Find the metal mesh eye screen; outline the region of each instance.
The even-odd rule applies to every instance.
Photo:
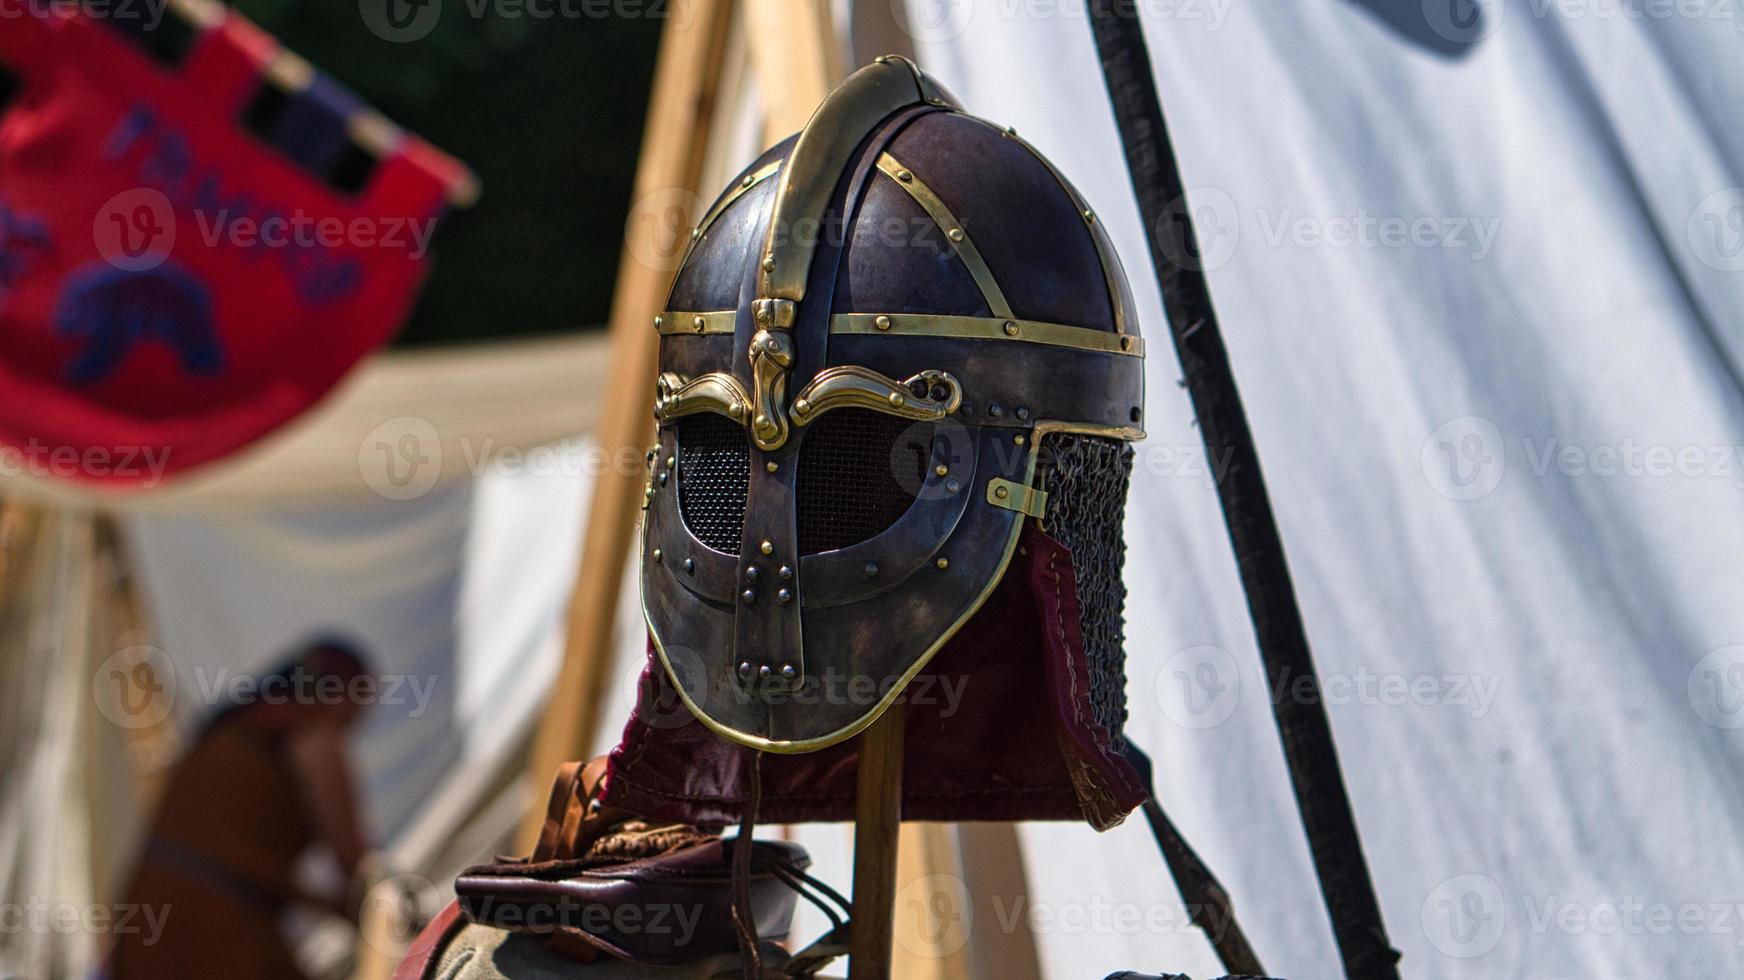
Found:
[[[1049,494],[1043,530],[1070,549],[1080,607],[1083,644],[1090,675],[1090,699],[1097,721],[1111,734],[1116,748],[1124,751],[1123,730],[1126,718],[1124,632],[1124,514],[1134,456],[1128,443],[1110,438],[1067,434],[1047,435],[1037,464],[1041,485]]]
[[[800,450],[796,497],[799,551],[803,554],[814,554],[860,543],[888,529],[914,502],[932,453],[933,427],[864,409],[842,409],[824,416],[807,428]]]
[[[677,469],[680,508],[685,524],[698,539],[715,550],[736,554],[740,551],[749,479],[749,440],[744,426],[723,416],[702,413],[678,421],[679,460]]]

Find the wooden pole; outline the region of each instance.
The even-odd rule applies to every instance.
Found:
[[[744,0],[748,41],[766,110],[764,133],[766,144],[772,144],[800,130],[813,112],[844,76],[843,66],[844,56],[835,34],[828,0]]]
[[[905,708],[900,702],[889,709],[861,738],[857,777],[857,798],[849,973],[850,980],[888,980],[891,976],[894,914],[903,767]]]
[[[677,0],[661,43],[610,320],[610,373],[598,434],[608,462],[594,484],[578,574],[568,609],[565,656],[533,743],[528,764],[529,785],[544,787],[560,763],[585,756],[606,681],[625,560],[637,525],[645,475],[640,458],[652,439],[652,398],[658,338],[653,326],[688,236],[704,205],[699,186],[733,3],[728,0]],[[530,806],[522,828],[522,842],[530,848],[542,821],[543,805]]]

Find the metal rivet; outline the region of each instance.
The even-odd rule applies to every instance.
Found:
[[[797,670],[792,664],[784,664],[781,669],[781,673],[783,678],[790,681],[795,679],[797,675]]]
[[[776,262],[773,256],[771,255],[765,257],[762,263],[762,268],[764,272],[773,272],[776,268]]]
[[[948,233],[950,240],[957,243],[964,241],[965,235],[962,229],[958,228],[951,228]]]
[[[745,570],[744,574],[747,581],[755,582],[759,575],[759,569],[755,566],[748,566]]]
[[[753,669],[752,665],[747,661],[742,661],[738,667],[738,672],[741,679],[748,679],[752,676]]]
[[[791,567],[783,564],[778,570],[779,577],[784,580],[791,580],[793,577],[793,571]]]
[[[1004,130],[1004,134],[1009,137],[1015,137],[1017,134],[1017,130],[1013,127],[1008,126]]]
[[[1001,405],[995,403],[988,406],[988,413],[989,417],[997,419],[1003,417],[1004,412]]]
[[[1026,441],[1025,436],[1021,434],[1017,434],[1013,436],[1013,444],[1020,446],[1024,445]]]
[[[686,558],[683,563],[684,570],[688,573],[694,573],[695,568],[695,564],[694,560],[690,558]]]
[[[955,479],[950,479],[945,482],[945,487],[948,493],[954,494],[959,492],[961,488],[960,482]]]
[[[656,563],[660,563],[663,559],[663,551],[659,548],[655,548],[652,552],[653,559]]]
[[[889,404],[894,407],[902,407],[905,403],[905,398],[900,392],[891,392],[888,397]]]
[[[942,556],[936,559],[935,564],[937,568],[943,570],[948,568],[949,564],[949,559]]]
[[[702,235],[702,230],[700,226],[692,229],[691,237],[693,241],[699,239]]]
[[[1092,211],[1087,209],[1082,212],[1083,216],[1087,223],[1094,223],[1094,215]]]
[[[995,497],[1001,499],[1005,499],[1009,496],[1009,492],[1007,488],[1003,486],[999,486],[995,488],[994,493]]]
[[[800,414],[805,414],[809,412],[811,407],[808,399],[800,398],[795,401],[794,406],[794,410]]]
[[[666,486],[669,480],[670,473],[666,472],[661,472],[658,476],[658,481],[661,486]]]
[[[656,494],[656,489],[651,485],[645,486],[645,498],[652,500]]]
[[[654,319],[654,325],[658,330],[663,324],[663,316],[655,316]]]
[[[742,416],[744,409],[743,404],[736,402],[730,402],[728,408],[729,414],[734,418],[738,418]]]
[[[778,471],[779,466],[778,462],[770,461],[765,464],[766,471],[769,473],[774,473]]]
[[[699,315],[693,319],[693,327],[699,333],[704,331],[706,324],[705,318]]]
[[[869,578],[879,575],[879,567],[876,561],[866,563],[863,569],[864,575]]]
[[[1133,344],[1133,338],[1129,336],[1123,336],[1120,341],[1120,345],[1123,351],[1130,351]]]
[[[1018,325],[1013,321],[1006,321],[1002,327],[1006,335],[1014,337],[1018,335],[1019,331]]]
[[[741,183],[743,187],[750,187],[754,182],[754,176],[751,174],[746,174]]]
[[[754,603],[757,597],[757,593],[752,589],[746,589],[741,593],[741,597],[745,604],[749,605]]]
[[[755,319],[760,322],[765,323],[769,323],[771,316],[771,310],[767,307],[758,307],[755,312]]]
[[[912,172],[906,169],[900,169],[896,175],[898,180],[905,183],[912,182],[913,178]]]
[[[1019,420],[1027,420],[1030,415],[1030,410],[1025,406],[1019,406],[1016,410],[1015,414]]]
[[[767,555],[771,555],[774,549],[772,542],[768,540],[763,540],[759,547],[762,554]]]
[[[672,455],[667,456],[664,464],[667,469],[672,469],[676,463],[676,457]]]
[[[949,467],[943,463],[936,466],[934,471],[937,476],[942,477],[947,476],[949,472]]]
[[[758,672],[760,677],[765,680],[772,676],[773,672],[772,668],[766,664],[759,667]]]
[[[786,588],[783,588],[778,591],[778,599],[783,603],[788,603],[792,601],[793,596],[792,591]]]
[[[875,318],[874,323],[877,330],[884,331],[888,331],[892,325],[890,317],[885,315],[880,315]]]
[[[759,428],[763,428],[769,426],[769,420],[767,416],[759,413],[755,418],[754,424]]]

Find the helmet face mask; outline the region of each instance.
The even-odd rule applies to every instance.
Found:
[[[931,81],[901,59],[885,59],[857,74],[827,101],[798,139],[777,147],[747,169],[702,220],[660,318],[659,438],[651,459],[643,534],[643,604],[656,649],[675,687],[693,713],[718,734],[765,751],[801,752],[837,744],[870,724],[989,597],[1005,573],[1027,521],[1047,521],[1052,448],[1065,447],[1071,485],[1119,498],[1071,509],[1118,526],[1130,456],[1121,443],[1142,436],[1142,348],[1122,274],[1103,233],[1071,187],[1015,135],[961,113]]]

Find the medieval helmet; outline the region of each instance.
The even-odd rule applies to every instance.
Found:
[[[656,328],[660,336],[656,443],[646,492],[642,571],[644,610],[658,656],[685,705],[717,735],[763,751],[795,754],[838,744],[871,724],[985,601],[1006,573],[1028,521],[1072,551],[1081,636],[1100,724],[1117,739],[1124,712],[1121,636],[1121,525],[1132,454],[1126,443],[1142,437],[1143,346],[1124,275],[1106,234],[1073,186],[1013,131],[971,116],[908,60],[888,56],[854,74],[817,111],[802,133],[770,150],[737,177],[697,225]]]

